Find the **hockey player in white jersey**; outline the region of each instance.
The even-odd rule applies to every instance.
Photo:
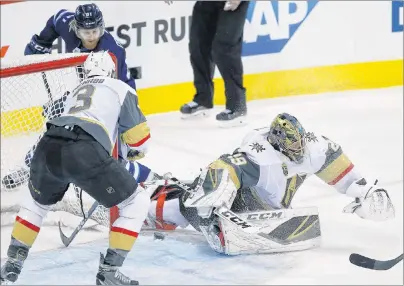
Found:
[[[29,189],[31,196],[23,203],[15,221],[7,254],[8,259],[1,269],[1,282],[15,282],[20,274],[30,249],[34,243],[40,230],[43,220],[51,206],[62,199],[71,182],[84,190],[102,205],[108,208],[116,205],[119,210],[119,217],[112,225],[109,236],[109,246],[104,257],[102,253],[96,280],[96,285],[135,285],[139,283],[122,274],[119,270],[132,247],[145,220],[150,202],[150,194],[153,190],[142,188],[123,165],[111,156],[114,143],[119,132],[123,142],[137,153],[146,153],[150,135],[150,131],[145,118],[138,106],[136,91],[121,81],[113,78],[115,73],[115,66],[108,52],[90,54],[84,64],[84,68],[87,78],[76,87],[68,98],[64,114],[47,122],[47,130],[41,139],[34,154],[30,171]]]
[[[116,56],[117,60],[118,78],[133,88],[136,88],[135,82],[128,70],[125,59],[126,57],[125,49],[105,30],[105,24],[102,12],[97,5],[93,3],[78,5],[74,13],[64,9],[60,10],[49,18],[43,30],[38,34],[33,35],[24,52],[25,55],[40,54],[51,53],[52,43],[59,37],[63,38],[67,48],[66,53],[79,52],[85,53],[103,51],[108,51]],[[1,188],[10,191],[22,185],[26,184],[29,178],[29,170],[33,154],[36,148],[36,144],[30,148],[25,157],[25,165],[17,167],[6,173],[1,173]],[[59,116],[64,108],[64,102],[68,92],[60,97],[56,97],[57,94],[49,95],[52,99],[43,106],[43,116],[47,119]],[[133,162],[128,168],[139,170],[137,179],[144,181],[149,175],[151,179],[154,174],[150,172],[149,168],[137,162]]]
[[[341,193],[353,198],[353,201],[342,210],[347,213],[353,213],[364,219],[380,221],[394,217],[394,209],[386,189],[365,177],[357,169],[338,144],[325,137],[306,131],[295,117],[285,112],[276,116],[270,127],[254,130],[245,137],[240,147],[231,154],[225,154],[205,168],[190,186],[182,186],[174,181],[168,186],[160,185],[156,190],[169,189],[184,190],[181,195],[174,196],[166,202],[162,210],[154,212],[165,224],[186,227],[188,223],[204,234],[211,247],[216,251],[232,255],[239,254],[277,252],[307,249],[319,245],[321,236],[319,216],[316,208],[291,209],[291,201],[299,188],[309,176],[314,174],[324,182],[332,186]],[[162,209],[162,203],[153,202],[148,216],[152,215],[153,206]]]

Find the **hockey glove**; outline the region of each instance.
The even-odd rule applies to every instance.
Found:
[[[39,36],[35,35],[34,35],[31,40],[27,45],[24,52],[24,55],[43,54],[51,53],[51,48],[46,47],[42,44],[40,44],[37,37]]]
[[[135,161],[141,159],[145,157],[145,153],[141,152],[137,150],[131,149],[129,149],[127,155],[127,160],[131,161]]]
[[[383,221],[389,219],[394,218],[395,212],[393,205],[389,196],[386,190],[380,187],[376,186],[378,180],[376,180],[375,184],[368,184],[364,178],[363,178],[354,182],[349,186],[347,190],[346,195],[353,197],[355,197],[355,201],[346,206],[343,210],[344,213],[353,213],[357,214],[360,218],[376,221]]]

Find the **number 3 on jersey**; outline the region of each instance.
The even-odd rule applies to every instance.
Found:
[[[75,105],[70,108],[68,112],[70,114],[72,114],[80,112],[89,109],[91,105],[92,101],[92,95],[94,94],[95,88],[93,85],[86,85],[81,87],[75,92],[73,96],[76,100],[76,101]]]

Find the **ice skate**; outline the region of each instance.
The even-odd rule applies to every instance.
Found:
[[[128,277],[123,274],[119,271],[119,267],[105,264],[104,263],[105,258],[103,254],[100,254],[100,263],[98,272],[96,276],[96,285],[139,285],[138,281],[134,280],[132,280]]]
[[[10,283],[14,283],[18,278],[18,276],[21,272],[22,267],[24,262],[27,257],[28,253],[28,249],[22,246],[10,245],[7,254],[8,258],[5,264],[1,267],[0,276],[0,280],[2,285],[6,285]]]

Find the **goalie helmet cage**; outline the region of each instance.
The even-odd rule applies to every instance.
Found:
[[[80,83],[83,78],[83,71],[82,66],[89,54],[81,53],[69,53],[65,54],[49,54],[24,56],[11,61],[2,59],[0,72],[1,86],[1,137],[2,141],[1,154],[1,172],[2,176],[13,169],[17,170],[19,166],[24,166],[24,158],[26,153],[45,130],[45,120],[43,113],[45,104],[56,112],[62,107],[53,102],[65,95]],[[118,216],[118,207],[112,207],[109,213],[109,225],[111,226]],[[117,159],[117,144],[114,149],[113,156]],[[117,64],[116,58],[111,52],[110,54],[116,66]],[[31,136],[36,132],[37,136]]]

